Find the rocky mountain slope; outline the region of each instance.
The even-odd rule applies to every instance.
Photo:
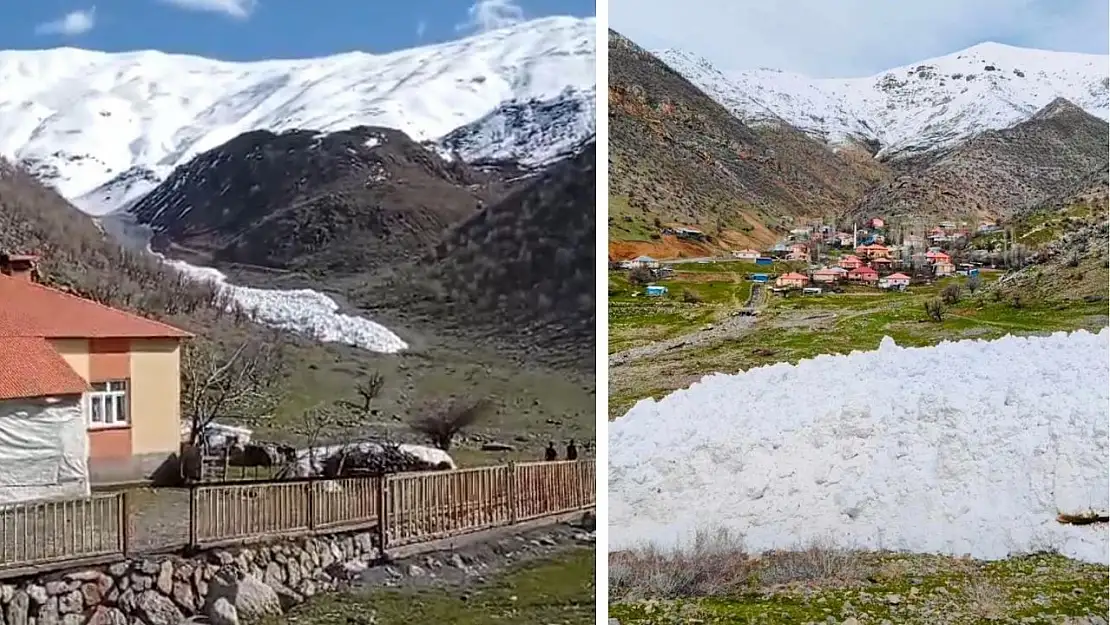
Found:
[[[919,159],[918,165],[867,195],[857,212],[862,215],[921,216],[1005,218],[1031,206],[1071,192],[1073,187],[1095,168],[1105,166],[1110,140],[1110,125],[1062,98],[1055,100],[1025,121],[998,131],[988,130],[930,159]]]
[[[470,158],[511,156],[540,163],[592,133],[595,71],[594,19],[551,17],[450,42],[379,55],[356,52],[315,59],[235,63],[150,51],[111,54],[67,48],[38,51],[0,51],[0,154],[22,164],[89,212],[106,212],[143,193],[179,165],[248,131],[264,129],[276,132],[309,127],[326,133],[366,124],[395,128],[419,141],[436,141],[456,130],[455,144]],[[573,123],[557,130],[547,124],[553,107]],[[457,130],[477,122],[471,131]]]
[[[535,360],[581,371],[593,371],[595,343],[596,144],[591,140],[574,155],[543,172],[522,189],[476,213],[449,231],[428,257],[395,270],[383,280],[372,282],[351,296],[354,301],[368,309],[405,307],[410,313],[435,315],[441,322],[448,321],[482,337],[482,343],[507,345]]]
[[[760,128],[750,127],[665,63],[617,33],[609,32],[609,56],[610,239],[645,238],[670,222],[699,227],[712,236],[735,246],[768,244],[795,218],[849,210],[871,186],[890,177],[883,166],[864,154],[859,159],[843,158],[818,141],[787,125]]]
[[[1019,123],[1061,96],[1102,120],[1110,119],[1110,60],[1107,56],[1037,50],[987,42],[947,55],[896,68],[868,77],[845,79],[817,79],[775,70],[726,71],[695,55],[673,49],[657,53],[661,59],[747,123],[786,123],[835,145],[860,143],[867,146],[882,160],[892,160],[950,146],[985,131],[1002,129]]]
[[[203,265],[214,260],[297,270],[362,272],[423,253],[439,240],[446,229],[474,214],[486,203],[501,197],[521,180],[520,171],[511,166],[477,168],[460,161],[446,161],[397,130],[374,127],[362,127],[330,134],[301,129],[277,134],[265,130],[246,133],[179,166],[167,180],[126,209],[141,223],[149,225],[156,233],[153,243],[159,249],[173,248]]]

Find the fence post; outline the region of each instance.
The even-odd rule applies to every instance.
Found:
[[[198,488],[195,484],[189,486],[189,534],[188,541],[190,550],[198,548]]]
[[[306,493],[307,521],[308,528],[310,532],[316,530],[316,491],[315,482],[311,479],[305,482],[307,492]]]
[[[126,559],[129,555],[130,549],[130,531],[129,498],[127,490],[123,490],[118,501],[119,511],[119,531],[122,550],[122,554]]]
[[[382,474],[377,481],[377,503],[378,521],[377,525],[379,554],[384,559],[386,555],[388,541],[390,517],[389,502],[389,474]]]
[[[517,524],[518,514],[518,495],[517,482],[515,477],[516,469],[516,463],[510,460],[507,465],[506,474],[507,483],[506,489],[508,500],[509,525]]]

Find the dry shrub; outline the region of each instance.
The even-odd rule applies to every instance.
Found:
[[[723,528],[713,532],[698,531],[692,546],[667,550],[652,546],[610,554],[609,563],[610,597],[614,600],[638,600],[650,598],[669,598],[715,596],[734,592],[746,586],[754,564],[744,551],[741,539]]]
[[[979,619],[989,621],[999,620],[1005,617],[1007,606],[1010,602],[1008,597],[1002,589],[995,585],[983,580],[975,580],[966,586],[963,590],[966,597],[969,612]]]
[[[867,568],[855,553],[816,542],[802,549],[768,552],[762,556],[757,574],[759,583],[763,585],[777,585],[795,582],[824,581],[848,581],[862,578]]]

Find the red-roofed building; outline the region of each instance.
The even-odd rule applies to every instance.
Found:
[[[862,259],[854,255],[845,255],[840,258],[838,262],[839,266],[847,270],[853,270],[863,265]]]
[[[930,251],[925,254],[926,260],[932,264],[941,263],[951,263],[951,256],[941,251]]]
[[[809,278],[805,275],[795,272],[791,272],[780,276],[776,280],[776,286],[790,288],[804,288],[809,282]]]
[[[145,478],[181,449],[180,396],[180,342],[192,335],[177,328],[35,283],[32,258],[4,254],[0,258],[0,427],[16,418],[31,423],[53,420],[79,420],[86,439],[80,443],[87,456],[88,476],[93,482]],[[58,471],[59,453],[47,454],[49,428],[40,427],[40,450],[20,450],[32,456],[39,452],[43,471]],[[10,437],[0,436],[0,458],[6,453],[2,445],[12,445]],[[55,441],[73,448],[76,441]],[[6,488],[0,485],[0,504]]]
[[[857,281],[872,284],[877,282],[879,278],[878,272],[874,268],[867,266],[861,266],[849,271],[848,276],[849,280]]]
[[[876,258],[888,258],[890,255],[890,250],[886,246],[879,244],[870,244],[862,246],[856,248],[856,254],[861,258],[871,259]]]

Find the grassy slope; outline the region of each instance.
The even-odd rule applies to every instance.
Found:
[[[568,625],[591,624],[595,622],[594,584],[595,562],[593,549],[576,549],[549,561],[527,564],[473,589],[443,588],[416,590],[379,589],[363,593],[340,593],[319,597],[290,613],[283,622],[301,622],[324,625],[374,622],[378,625],[408,625],[416,623],[450,623],[458,625],[476,625],[494,622],[506,625],[535,625],[547,623],[560,623]],[[371,613],[376,614],[376,621],[368,620]]]
[[[691,378],[715,371],[733,372],[778,362],[793,362],[816,355],[875,349],[885,335],[904,346],[929,346],[945,340],[998,338],[1006,334],[1025,334],[1086,328],[1094,331],[1107,325],[1106,302],[1025,300],[1017,308],[1009,298],[995,299],[990,288],[971,296],[966,290],[941,323],[927,321],[923,302],[936,297],[946,284],[963,282],[962,278],[948,278],[930,286],[915,287],[904,293],[888,293],[862,288],[839,294],[808,297],[770,298],[767,310],[757,319],[754,331],[687,350],[674,350],[633,364],[617,374],[625,379],[610,392],[610,416],[620,415],[638,399],[647,396],[658,397],[685,384]],[[611,286],[610,345],[622,349],[693,331],[727,312],[729,305],[709,303],[695,306],[625,297],[620,289],[614,294]],[[688,273],[676,273],[679,284],[672,285],[672,294],[681,290]],[[986,283],[995,280],[998,274],[984,274]]]
[[[681,622],[718,623],[848,623],[851,617],[856,623],[945,624],[1013,623],[1043,624],[1064,622],[1061,618],[1103,616],[1110,610],[1106,589],[1108,581],[1107,567],[1080,563],[1055,555],[1036,555],[993,562],[929,555],[854,553],[851,574],[839,578],[810,575],[800,567],[788,572],[797,580],[774,585],[763,584],[753,577],[745,589],[722,596],[671,600],[617,601],[611,604],[610,615],[619,618],[622,625],[643,625]]]

